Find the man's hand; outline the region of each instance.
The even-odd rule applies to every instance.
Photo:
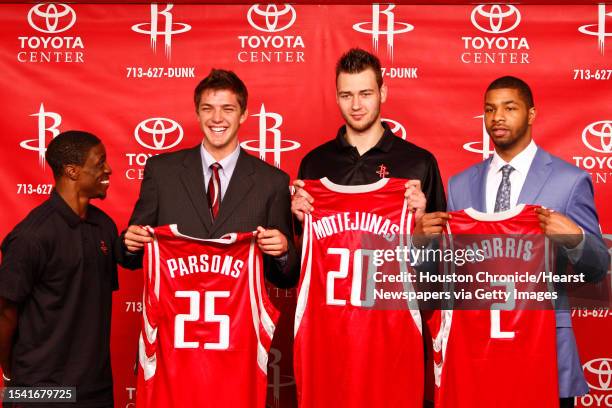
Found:
[[[410,211],[414,211],[416,220],[420,219],[425,213],[426,203],[426,199],[424,194],[421,189],[421,184],[420,180],[409,180],[405,185],[406,190],[405,193],[405,197],[407,200],[408,207]]]
[[[275,257],[279,257],[287,253],[288,247],[288,242],[283,233],[276,229],[266,229],[258,225],[257,230],[257,242],[259,247],[263,253]]]
[[[302,222],[305,214],[308,214],[314,210],[312,204],[314,200],[310,194],[303,189],[305,183],[301,180],[297,179],[293,181],[292,185],[295,189],[295,193],[292,195],[291,206],[291,210],[292,212],[300,222]]]
[[[568,249],[575,248],[583,239],[583,230],[569,218],[562,214],[546,208],[540,207],[535,210],[537,214],[542,230],[545,234],[548,237],[556,243],[561,245]]]
[[[422,217],[417,219],[412,239],[414,245],[420,247],[427,246],[434,237],[442,233],[447,221],[453,217],[448,212],[435,212],[433,213],[425,213]]]
[[[150,232],[144,228],[140,226],[136,225],[130,225],[127,230],[124,237],[124,243],[127,248],[129,252],[135,253],[139,252],[143,250],[146,243],[152,242],[152,238]]]

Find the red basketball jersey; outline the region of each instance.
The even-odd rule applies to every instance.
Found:
[[[137,388],[137,403],[139,407],[263,407],[265,403],[267,376],[267,358],[278,314],[265,293],[261,254],[256,242],[255,233],[240,233],[228,234],[219,239],[202,240],[179,234],[175,224],[151,229],[154,240],[145,247],[143,268],[145,279],[139,357],[141,377]]]
[[[300,407],[352,407],[392,407],[421,408],[423,403],[423,347],[420,316],[418,306],[386,309],[379,307],[371,286],[372,280],[371,250],[408,244],[412,221],[412,215],[404,198],[406,179],[382,179],[374,184],[355,186],[339,186],[325,178],[320,180],[307,180],[304,188],[314,199],[314,211],[305,217],[302,253],[302,270],[295,319],[294,367]]]
[[[443,249],[469,249],[482,251],[480,261],[453,267],[454,263],[445,263],[447,272],[474,277],[474,283],[451,283],[447,288],[458,292],[463,286],[476,297],[487,293],[500,295],[496,298],[479,301],[479,307],[474,310],[474,301],[467,311],[458,306],[451,310],[436,311],[428,324],[434,337],[434,369],[436,380],[435,404],[437,408],[484,408],[525,407],[550,408],[559,406],[555,330],[555,316],[551,301],[544,298],[538,301],[521,298],[526,293],[543,293],[551,288],[544,280],[531,282],[525,278],[503,281],[503,275],[516,277],[516,273],[535,278],[542,272],[550,272],[552,252],[540,227],[535,211],[536,206],[520,205],[506,212],[487,214],[470,209],[453,212],[443,239]],[[512,297],[504,298],[503,292],[511,293]]]

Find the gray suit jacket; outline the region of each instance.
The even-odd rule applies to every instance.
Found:
[[[610,260],[607,248],[602,238],[594,202],[593,185],[588,173],[539,148],[531,165],[525,182],[519,196],[518,203],[541,205],[559,212],[569,217],[585,231],[585,244],[580,260],[574,266],[574,270],[585,274],[587,281],[597,281],[603,278],[607,272]],[[586,394],[589,389],[585,381],[577,350],[571,322],[571,316],[567,300],[564,296],[557,304],[556,316],[557,330],[557,351],[560,397],[568,397]],[[486,212],[485,195],[486,178],[491,158],[472,166],[450,179],[448,189],[448,211],[454,211],[471,207],[482,212]],[[566,269],[568,261],[567,257],[558,257],[556,270],[561,273]],[[560,295],[563,295],[563,288],[560,288]]]
[[[148,225],[152,227],[169,224],[177,224],[180,233],[200,238],[217,238],[227,233],[253,231],[258,226],[271,229],[278,229],[287,237],[289,244],[287,261],[284,265],[268,256],[264,256],[266,278],[277,286],[286,287],[295,286],[298,278],[298,262],[293,241],[292,217],[290,207],[289,178],[286,173],[241,150],[227,190],[220,205],[219,213],[213,222],[208,205],[199,145],[193,148],[154,156],[147,160],[139,196],[128,225]],[[124,246],[122,238],[119,264],[131,270],[142,267],[142,254],[130,254]]]

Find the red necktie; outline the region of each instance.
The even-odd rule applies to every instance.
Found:
[[[213,220],[217,215],[219,210],[219,206],[221,199],[221,186],[219,174],[219,169],[223,167],[218,163],[216,162],[209,166],[212,172],[212,174],[209,180],[207,194],[209,205],[211,212]]]

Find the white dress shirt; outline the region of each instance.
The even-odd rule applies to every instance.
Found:
[[[518,198],[526,179],[531,164],[537,152],[537,147],[532,139],[528,146],[516,156],[508,163],[505,161],[495,152],[489,166],[486,182],[486,212],[490,213],[494,212],[496,198],[499,186],[502,180],[502,173],[501,168],[509,163],[514,169],[509,176],[511,186],[510,195],[510,208],[515,207],[518,203]]]
[[[233,173],[235,169],[240,152],[240,147],[239,144],[233,152],[218,162],[222,167],[219,171],[219,176],[221,184],[221,201],[223,200]],[[202,143],[200,148],[205,184],[205,190],[207,190],[209,181],[212,176],[212,171],[209,166],[216,162],[217,162],[208,151],[204,147]],[[278,257],[272,257],[280,266],[283,270],[287,265],[288,254],[286,253]]]
[[[225,196],[229,183],[234,172],[240,151],[240,147],[239,144],[233,152],[218,162],[222,166],[219,170],[219,175],[221,186],[221,202]],[[200,151],[201,155],[205,185],[205,189],[207,192],[209,181],[212,175],[212,171],[210,167],[213,163],[217,162],[209,152],[205,148],[202,143]]]

